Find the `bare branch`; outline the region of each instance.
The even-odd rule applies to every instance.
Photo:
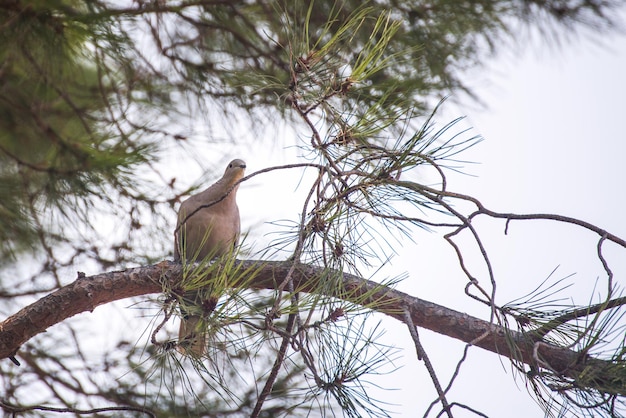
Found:
[[[44,411],[60,413],[71,413],[77,415],[91,415],[105,412],[122,411],[130,411],[142,413],[149,417],[156,418],[157,415],[151,411],[144,408],[134,407],[129,406],[96,408],[87,410],[72,408],[59,408],[42,406],[20,407],[11,405],[0,401],[0,408],[7,412],[10,412],[14,414],[35,411]]]
[[[291,338],[291,333],[295,324],[296,313],[290,313],[286,329],[286,335],[284,336],[269,376],[258,398],[254,408],[250,416],[254,418],[258,417],[262,410],[263,405],[265,401],[270,394],[279,372],[283,364]]]
[[[452,417],[449,402],[436,374],[433,366],[427,354],[420,341],[417,329],[413,323],[410,313],[405,309],[404,315],[405,321],[408,327],[411,336],[414,342],[417,353],[418,360],[423,360],[439,396],[437,401],[441,401],[444,411],[449,417]]]

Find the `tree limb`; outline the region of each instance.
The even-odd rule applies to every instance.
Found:
[[[573,380],[578,385],[611,394],[626,395],[626,369],[624,365],[594,358],[587,355],[542,341],[538,350],[536,334],[513,331],[489,322],[407,294],[356,276],[309,265],[298,265],[294,270],[292,262],[245,260],[236,262],[236,267],[255,271],[249,286],[256,289],[274,289],[282,282],[282,278],[291,270],[295,289],[300,292],[317,292],[321,289],[327,289],[327,295],[362,305],[406,323],[403,310],[408,310],[414,325],[454,338],[529,365],[531,370],[536,371],[547,366],[552,371]],[[92,311],[98,306],[117,300],[143,295],[162,292],[164,288],[175,288],[182,280],[182,265],[164,261],[158,264],[99,274],[88,277],[81,273],[76,280],[26,307],[0,323],[0,358],[7,358],[15,354],[21,345],[37,334],[46,331],[49,327],[81,312]],[[332,276],[341,280],[341,286],[318,286],[319,280],[329,280]]]

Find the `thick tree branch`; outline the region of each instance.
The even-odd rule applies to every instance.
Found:
[[[626,372],[623,365],[593,358],[585,354],[537,340],[536,334],[509,330],[491,323],[352,275],[329,271],[311,265],[299,265],[294,270],[292,262],[267,262],[255,260],[238,261],[238,267],[256,272],[249,287],[260,289],[275,289],[290,271],[297,292],[314,292],[320,289],[333,289],[331,296],[360,304],[405,322],[405,309],[409,312],[414,325],[460,340],[529,365],[532,371],[546,368],[574,380],[576,384],[606,392],[626,395]],[[182,265],[165,261],[158,264],[86,277],[80,272],[77,280],[30,305],[0,323],[0,358],[7,358],[15,354],[22,344],[53,325],[79,313],[94,310],[97,306],[125,298],[160,292],[165,288],[175,288],[182,279]],[[329,280],[329,272],[341,278],[342,286],[318,286],[319,280]]]

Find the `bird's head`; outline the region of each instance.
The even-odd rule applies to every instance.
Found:
[[[235,159],[228,164],[226,168],[224,173],[223,178],[229,185],[232,185],[243,177],[245,172],[246,164],[243,160],[239,159]]]

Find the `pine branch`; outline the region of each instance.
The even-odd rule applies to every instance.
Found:
[[[291,273],[296,292],[325,292],[326,296],[331,296],[362,305],[401,321],[406,322],[403,309],[407,309],[415,326],[422,327],[529,365],[532,370],[548,369],[574,381],[579,385],[605,393],[626,396],[626,369],[624,365],[591,357],[587,354],[556,346],[545,341],[536,341],[536,334],[527,334],[506,329],[492,323],[410,295],[359,277],[310,265],[299,264],[295,269],[292,262],[268,262],[256,260],[237,261],[234,268],[254,271],[249,287],[257,289],[275,289],[286,274]],[[7,358],[16,354],[20,346],[34,336],[74,315],[87,311],[93,311],[96,307],[117,300],[154,293],[160,293],[165,288],[175,288],[183,278],[181,265],[165,261],[158,264],[107,273],[86,277],[81,272],[74,282],[33,303],[0,323],[0,358]],[[319,281],[335,277],[341,280],[340,285],[319,287]]]
[[[585,318],[597,313],[617,307],[621,307],[626,305],[626,297],[620,297],[589,306],[587,307],[568,310],[562,315],[549,321],[540,328],[534,331],[538,339],[541,339],[551,332],[555,330],[560,326],[568,322],[581,318]]]

